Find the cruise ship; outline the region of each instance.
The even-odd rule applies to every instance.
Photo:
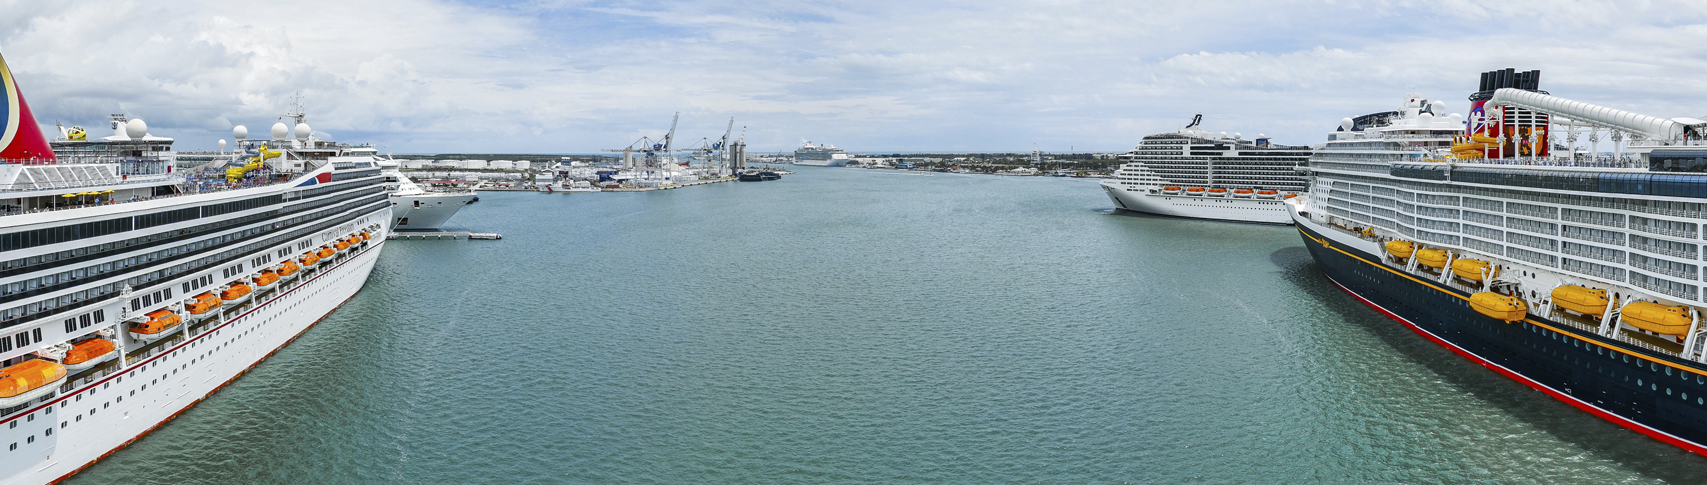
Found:
[[[1646,115],[1554,96],[1539,89],[1540,71],[1503,70],[1482,73],[1479,89],[1470,96],[1469,115],[1444,114],[1445,103],[1408,95],[1400,110],[1345,119],[1310,162],[1313,191],[1287,204],[1306,247],[1329,279],[1363,302],[1454,353],[1598,417],[1699,454],[1707,454],[1707,333],[1703,324],[1703,220],[1707,218],[1707,120]]]
[[[811,166],[829,166],[840,167],[844,166],[849,162],[850,158],[844,150],[830,145],[815,145],[810,141],[805,141],[802,146],[795,151],[795,164]]]
[[[391,211],[379,167],[373,161],[297,150],[307,142],[307,125],[298,125],[296,140],[282,123],[275,125],[272,140],[239,142],[257,153],[236,165],[200,170],[173,169],[167,139],[150,136],[142,120],[126,120],[122,136],[66,144],[66,157],[54,154],[5,63],[0,59],[0,82],[5,88],[0,143],[0,329],[0,483],[39,484],[64,479],[152,431],[234,379],[325,317],[362,288],[384,244]]]
[[[400,166],[396,161],[379,159],[376,149],[368,147],[351,147],[342,151],[342,155],[352,157],[367,157],[379,164],[385,177],[385,187],[389,191],[392,209],[391,229],[395,231],[424,231],[438,229],[465,206],[477,199],[477,193],[472,190],[426,190],[400,171]]]
[[[1231,221],[1282,224],[1291,224],[1291,218],[1282,202],[1307,190],[1305,175],[1299,171],[1312,154],[1308,147],[1274,145],[1267,136],[1259,135],[1253,140],[1245,140],[1240,134],[1213,133],[1200,128],[1202,117],[1200,113],[1185,127],[1176,131],[1146,136],[1136,148],[1120,156],[1124,164],[1111,176],[1099,184],[1119,209],[1163,215]]]

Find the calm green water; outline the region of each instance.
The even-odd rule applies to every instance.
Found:
[[[1428,482],[1687,482],[1707,477],[1707,461],[1600,420],[1456,357],[1352,300],[1319,275],[1293,229],[1116,214],[1093,180],[942,175],[926,177],[879,171],[805,168],[780,182],[722,184],[654,193],[608,194],[489,193],[454,220],[466,228],[503,233],[502,241],[399,241],[389,243],[367,287],[335,314],[241,379],[144,439],[75,477],[72,483],[718,483],[931,482],[935,483]]]

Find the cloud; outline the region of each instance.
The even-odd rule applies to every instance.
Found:
[[[193,0],[167,3],[97,0],[66,4],[0,0],[9,15],[0,21],[0,46],[42,122],[99,125],[110,112],[145,118],[156,135],[178,137],[180,149],[210,148],[237,123],[259,134],[287,110],[292,93],[303,92],[312,125],[345,141],[372,142],[393,152],[590,152],[661,134],[673,112],[684,113],[678,140],[719,137],[729,117],[746,127],[753,151],[787,150],[807,138],[861,151],[951,150],[1027,151],[1034,142],[1050,151],[1121,151],[1147,134],[1176,128],[1201,111],[1209,129],[1272,135],[1284,143],[1315,143],[1343,117],[1393,108],[1406,92],[1461,103],[1482,71],[1507,67],[1543,70],[1543,88],[1561,96],[1662,116],[1707,115],[1707,101],[1688,95],[1707,87],[1707,9],[1699,2],[1305,2],[1194,2],[1190,8],[1165,8],[1142,2],[691,2],[541,1],[499,4],[420,0],[373,2],[297,1],[285,12],[270,4]]]

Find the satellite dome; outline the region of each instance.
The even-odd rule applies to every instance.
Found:
[[[1233,134],[1233,138],[1236,139],[1241,139],[1242,137],[1242,133],[1237,133],[1237,132]]]
[[[274,140],[283,140],[290,132],[289,128],[284,123],[280,122],[274,124],[271,129],[271,133]]]
[[[1452,113],[1447,115],[1446,119],[1450,120],[1455,125],[1461,125],[1464,120],[1464,116],[1459,113]]]
[[[294,130],[296,138],[300,140],[307,140],[312,133],[310,126],[305,123],[299,123],[295,126]]]
[[[1345,131],[1351,131],[1355,124],[1352,118],[1347,117],[1341,120],[1340,127]]]
[[[242,125],[238,125],[233,128],[232,133],[234,138],[239,141],[245,140],[247,136],[248,132],[247,128]]]
[[[1268,138],[1265,134],[1258,133],[1260,134],[1257,135],[1257,139],[1261,139]]]
[[[1436,100],[1429,103],[1429,111],[1438,116],[1443,115],[1446,111],[1447,107],[1445,101]]]
[[[141,139],[147,135],[147,124],[141,119],[130,119],[125,126],[125,132],[128,137],[132,139]]]
[[[1419,127],[1427,128],[1434,123],[1434,117],[1431,113],[1426,113],[1419,114],[1416,119]]]
[[[218,140],[219,151],[224,152],[227,145],[227,144],[226,140],[222,139]]]

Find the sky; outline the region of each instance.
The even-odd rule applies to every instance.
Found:
[[[1192,2],[1003,0],[806,2],[758,0],[681,2],[370,0],[295,0],[287,2],[86,0],[74,2],[0,0],[0,50],[47,134],[57,122],[105,135],[111,112],[146,120],[151,134],[175,138],[179,150],[213,149],[237,124],[263,136],[300,91],[312,129],[336,141],[373,144],[390,153],[585,153],[626,146],[644,136],[661,137],[679,111],[678,148],[722,137],[731,117],[753,153],[791,150],[807,139],[857,152],[1124,152],[1148,134],[1178,129],[1202,112],[1205,130],[1270,136],[1279,144],[1317,144],[1345,117],[1397,108],[1408,92],[1444,101],[1462,113],[1482,71],[1505,68],[1542,70],[1541,88],[1558,96],[1667,118],[1707,114],[1707,1],[1334,1]]]

